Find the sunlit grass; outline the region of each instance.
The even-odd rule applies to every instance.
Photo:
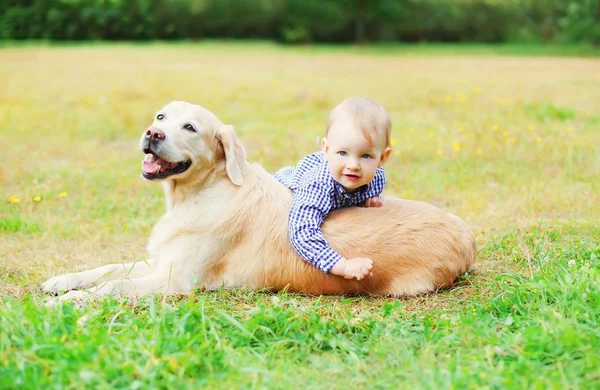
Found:
[[[11,378],[0,387],[46,387],[48,383],[101,385],[127,383],[155,386],[215,386],[288,388],[308,380],[317,387],[398,387],[561,387],[586,388],[600,380],[597,366],[599,339],[597,328],[600,191],[600,61],[595,59],[424,54],[405,56],[349,48],[293,49],[261,44],[246,46],[209,43],[205,45],[98,45],[91,47],[7,47],[0,50],[0,137],[4,165],[0,173],[0,310],[0,377]],[[364,94],[381,102],[391,114],[394,154],[386,169],[389,194],[431,202],[463,218],[475,231],[480,249],[477,269],[451,290],[436,295],[393,301],[381,298],[323,298],[240,292],[199,293],[177,305],[144,302],[137,313],[118,301],[76,312],[66,308],[54,311],[41,308],[39,285],[48,276],[114,262],[145,259],[145,243],[152,225],[165,209],[160,186],[140,179],[141,154],[136,142],[158,108],[173,98],[203,105],[227,123],[233,124],[248,150],[249,159],[273,171],[315,150],[329,110],[350,94]],[[163,333],[177,330],[177,323],[187,331],[164,338],[161,350],[147,346]],[[87,315],[87,326],[76,326],[78,318]],[[194,341],[185,334],[204,328]],[[72,341],[66,358],[63,337]],[[52,336],[41,320],[57,330]],[[126,353],[115,353],[118,344]]]

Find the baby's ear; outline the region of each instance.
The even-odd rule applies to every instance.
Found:
[[[382,154],[381,154],[379,163],[379,167],[381,167],[386,163],[389,158],[391,154],[391,149],[390,147],[386,147]]]
[[[323,154],[327,159],[327,155],[329,150],[328,142],[326,138],[322,138],[320,143],[321,145],[321,149]]]

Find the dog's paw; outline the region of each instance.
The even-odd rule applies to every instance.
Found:
[[[42,284],[42,290],[47,293],[51,293],[55,294],[61,291],[65,292],[76,289],[82,286],[83,281],[76,272],[53,277]]]
[[[63,302],[71,301],[75,303],[75,308],[81,308],[85,302],[91,298],[90,293],[82,291],[75,290],[77,291],[71,291],[65,294],[48,300],[45,304],[48,307],[56,306]]]

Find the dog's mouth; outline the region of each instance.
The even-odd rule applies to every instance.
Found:
[[[176,174],[180,174],[186,171],[191,166],[192,162],[191,160],[187,160],[178,162],[170,162],[160,157],[153,153],[148,153],[144,159],[142,165],[142,174],[144,178],[150,180],[163,179]]]

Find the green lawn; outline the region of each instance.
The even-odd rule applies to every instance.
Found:
[[[0,173],[0,388],[304,388],[471,388],[600,389],[600,123],[600,59],[568,57],[579,52],[560,49],[517,56],[520,51],[497,52],[497,48],[396,46],[371,48],[331,47],[290,48],[261,43],[206,43],[81,46],[4,45],[0,50],[0,136],[4,165]],[[47,309],[39,285],[50,276],[116,262],[145,259],[145,245],[151,227],[164,210],[161,186],[141,180],[138,138],[158,108],[173,98],[204,105],[227,123],[234,125],[251,159],[273,171],[315,150],[329,110],[350,94],[364,94],[381,102],[392,116],[394,153],[387,167],[388,194],[430,202],[463,218],[474,230],[480,249],[475,270],[461,278],[453,289],[417,298],[309,297],[294,294],[234,291],[198,292],[186,297],[148,297],[134,307],[115,299],[90,304],[79,310],[70,305]]]

